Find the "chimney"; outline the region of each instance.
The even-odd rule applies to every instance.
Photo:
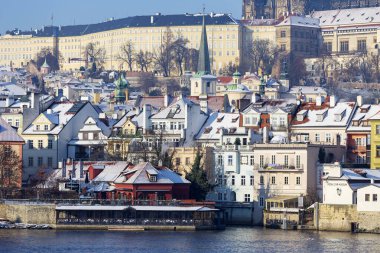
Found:
[[[66,178],[66,161],[67,160],[63,159],[62,164],[62,178]]]
[[[375,183],[373,178],[371,178],[371,184],[374,184]]]
[[[321,106],[322,104],[322,98],[319,94],[316,99],[316,106]],[[331,100],[330,98],[330,102],[331,104]]]
[[[360,107],[363,105],[363,98],[360,94],[358,97],[357,95],[357,106]]]
[[[151,105],[147,104],[144,104],[143,109],[143,131],[145,131],[150,130],[151,126],[150,115],[151,117]]]
[[[333,94],[331,97],[330,95],[330,108],[331,108],[335,107],[336,103],[336,98]]]
[[[207,114],[208,112],[208,104],[207,95],[200,95],[199,97],[200,103],[200,107],[201,111],[202,111]]]
[[[99,119],[106,119],[106,114],[104,113],[99,113]]]
[[[154,20],[155,22],[154,17],[155,16],[151,16],[151,18],[150,23],[153,24],[154,24]]]
[[[30,95],[31,107],[33,109],[38,109],[39,111],[39,94],[34,92],[33,90]]]
[[[164,97],[164,107],[168,107],[169,105],[169,95],[166,94]]]
[[[84,178],[83,167],[83,161],[80,161],[80,178]]]
[[[268,131],[268,127],[264,127],[263,132],[263,143],[266,144],[267,144],[269,140]]]
[[[257,102],[260,98],[260,96],[255,93],[253,93],[251,98],[251,102],[253,103],[257,103]]]

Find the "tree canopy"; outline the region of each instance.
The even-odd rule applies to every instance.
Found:
[[[190,181],[191,182],[190,191],[190,197],[199,201],[205,200],[205,198],[207,194],[211,188],[211,186],[208,181],[206,172],[204,171],[202,163],[201,165],[202,155],[198,149],[191,171],[186,175],[186,179]]]

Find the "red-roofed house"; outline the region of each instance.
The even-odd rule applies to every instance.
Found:
[[[165,167],[153,167],[149,162],[144,162],[132,167],[132,166],[123,171],[120,175],[114,182],[116,193],[116,198],[135,200],[161,200],[184,199],[188,199],[190,190],[190,182],[171,170]]]

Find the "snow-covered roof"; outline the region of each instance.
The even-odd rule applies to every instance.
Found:
[[[320,87],[310,86],[294,86],[290,89],[289,93],[294,94],[300,94],[298,93],[307,94],[305,95],[310,94],[323,95],[327,96],[327,92],[324,88]]]
[[[380,105],[376,104],[372,105],[366,104],[359,107],[358,107],[353,116],[352,121],[351,121],[347,130],[350,131],[363,131],[370,132],[371,128],[370,124],[369,123],[365,125],[362,123],[367,121],[370,119],[375,119],[380,111]],[[354,124],[358,124],[359,125],[354,125]]]
[[[163,168],[157,169],[153,167],[150,163],[146,162],[139,164],[132,168],[128,168],[128,169],[124,171],[124,174],[128,174],[130,172],[134,174],[126,180],[125,179],[124,175],[119,176],[114,182],[116,183],[133,184],[152,184],[150,183],[159,184],[175,184],[179,183],[184,184],[189,184],[190,182],[171,170],[167,168]],[[151,182],[148,177],[149,171],[154,171],[157,177],[157,181]]]
[[[16,130],[11,127],[5,120],[0,117],[0,142],[24,142],[24,139],[20,136],[17,134]]]
[[[186,113],[186,106],[192,107],[193,106],[199,106],[199,105],[184,97],[182,97],[177,101],[166,108],[160,111],[156,114],[151,117],[152,120],[157,119],[165,119],[169,118],[178,119],[185,119]]]
[[[92,180],[92,181],[96,183],[99,182],[112,182],[116,180],[124,170],[128,167],[129,163],[124,161],[117,161],[116,163],[110,164],[105,165],[105,166],[102,172],[96,177]]]
[[[66,102],[68,103],[55,103],[47,110],[51,110],[50,112],[46,111],[42,113],[51,123],[55,125],[51,130],[47,130],[41,129],[38,131],[34,131],[34,125],[39,122],[38,121],[41,115],[35,119],[31,125],[22,133],[25,134],[59,134],[60,132],[73,116],[75,116],[75,113],[68,113],[70,110],[76,104],[74,103]]]
[[[319,28],[319,20],[315,18],[300,16],[289,16],[282,21],[282,22],[275,26],[286,26],[290,25],[295,26],[309,27],[314,28]]]
[[[275,112],[279,109],[283,110],[284,112],[291,113],[295,110],[296,106],[295,99],[267,99],[269,100],[265,100],[254,103],[250,103],[247,107],[243,109],[242,113],[248,113],[252,111],[252,110],[258,113],[270,113],[268,114]]]
[[[21,96],[25,96],[27,93],[25,89],[17,85],[12,83],[7,82],[5,83],[0,83],[0,95],[11,95],[21,97]]]
[[[247,130],[243,127],[239,127],[240,119],[240,113],[227,113],[215,112],[210,115],[205,124],[204,124],[195,139],[202,140],[220,140],[222,135],[233,134],[247,134]]]
[[[369,8],[362,8],[342,9],[322,11],[316,11],[311,14],[311,18],[312,17],[320,20],[319,27],[341,26],[345,26],[356,25],[362,24],[368,26],[372,24],[377,25],[380,21],[380,7],[371,7]]]
[[[350,102],[339,102],[333,107],[329,107],[326,105],[319,107],[309,107],[305,106],[300,110],[304,110],[308,109],[308,112],[303,121],[297,121],[297,118],[294,119],[292,123],[293,127],[342,127],[346,128],[348,126],[355,104],[356,103]]]

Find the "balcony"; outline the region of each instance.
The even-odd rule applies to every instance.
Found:
[[[254,170],[258,170],[260,172],[285,172],[283,171],[292,172],[303,172],[304,170],[304,165],[302,164],[298,167],[292,164],[286,165],[288,166],[277,164],[265,164],[262,166],[261,166],[258,164],[254,164]]]
[[[285,125],[271,125],[271,130],[274,131],[288,131],[288,127]]]

